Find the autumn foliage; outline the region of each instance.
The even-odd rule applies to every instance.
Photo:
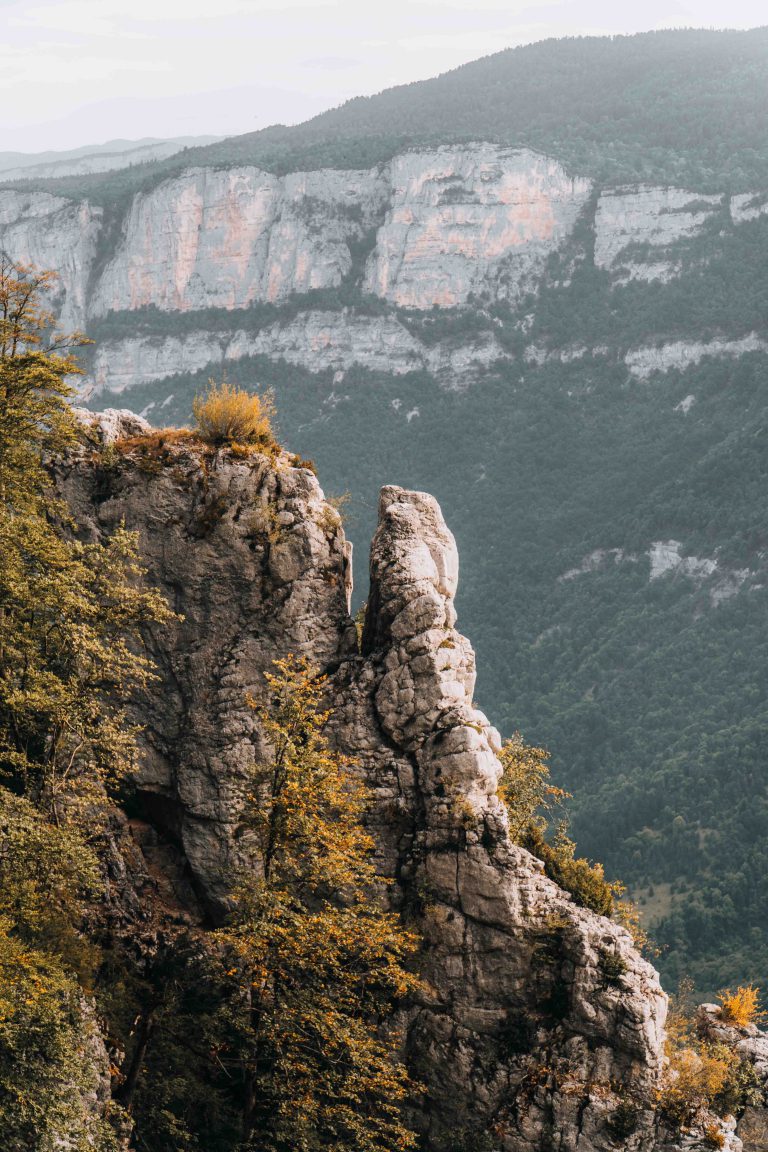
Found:
[[[760,994],[758,988],[750,985],[738,987],[735,992],[724,990],[717,995],[720,1002],[722,1019],[726,1022],[742,1028],[752,1024],[759,1024],[766,1014],[760,1008],[759,1000]]]
[[[228,978],[235,988],[231,1003],[245,1085],[243,1136],[262,1152],[333,1147],[339,1152],[386,1152],[413,1147],[415,1139],[401,1118],[401,1107],[414,1088],[397,1056],[398,1035],[392,1024],[393,1009],[419,982],[405,965],[417,941],[386,908],[386,891],[374,868],[372,839],[361,821],[367,797],[354,777],[354,766],[330,748],[324,731],[330,715],[321,706],[325,682],[306,660],[288,658],[277,662],[267,679],[269,702],[265,708],[254,701],[271,746],[270,756],[255,763],[242,833],[252,838],[255,872],[241,885],[231,926],[221,934],[231,959]]]
[[[259,395],[225,382],[219,384],[211,379],[207,392],[193,400],[193,413],[201,436],[207,442],[216,445],[249,445],[265,447],[275,446],[271,424],[274,408],[270,395]]]
[[[98,901],[104,883],[93,846],[111,787],[135,762],[135,733],[124,710],[131,691],[152,681],[153,667],[140,648],[141,627],[172,615],[160,595],[143,587],[135,536],[120,526],[106,542],[79,543],[69,511],[53,487],[49,464],[77,441],[78,427],[68,403],[74,392],[69,378],[79,370],[72,353],[85,339],[59,336],[43,302],[54,278],[0,258],[0,1144],[10,1152],[58,1146],[112,1148],[112,1133],[95,1110],[82,1107],[83,1097],[99,1087],[89,1079],[88,1030],[84,996],[91,994],[99,959],[84,930],[86,900]]]

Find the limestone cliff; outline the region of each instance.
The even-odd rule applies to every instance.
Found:
[[[102,222],[102,209],[84,202],[77,202],[45,193],[2,191],[0,195],[0,247],[15,261],[42,269],[55,271],[59,278],[51,304],[57,309],[60,325],[67,330],[85,328],[90,271],[96,258],[97,244]]]
[[[389,207],[366,271],[365,287],[370,291],[404,307],[454,306],[465,303],[471,294],[491,290],[494,294],[518,296],[542,268],[547,255],[567,237],[591,190],[590,180],[569,178],[558,162],[528,151],[502,149],[489,145],[476,145],[461,149],[444,147],[425,153],[407,153],[395,159],[390,168],[391,189]]]
[[[464,386],[475,368],[518,359],[513,346],[500,344],[485,305],[502,302],[513,311],[546,283],[549,260],[570,243],[618,288],[632,281],[667,283],[688,271],[691,243],[724,227],[743,227],[765,213],[764,196],[744,194],[729,198],[649,185],[598,188],[543,154],[481,142],[407,150],[373,169],[296,172],[281,177],[252,167],[190,168],[135,193],[119,210],[42,192],[0,191],[0,247],[14,259],[59,271],[60,281],[54,301],[63,328],[97,326],[99,341],[84,393],[123,390],[205,371],[248,357],[263,357],[312,372],[345,371],[354,366],[395,374],[426,370],[447,387]],[[448,339],[426,341],[402,323],[402,309],[425,314],[435,307],[480,313],[481,322]],[[378,297],[374,310],[343,306],[332,297],[342,286],[357,304]],[[643,375],[648,357],[644,346],[626,356],[631,373]],[[568,358],[568,350],[534,345],[532,359]],[[750,349],[747,336],[740,333],[723,354],[737,356]],[[684,332],[680,346],[701,344],[699,332]],[[214,321],[209,309],[233,313],[231,324]],[[669,352],[664,364],[696,362]],[[174,326],[173,313],[190,314],[183,326]],[[148,309],[156,319],[148,334],[143,327]],[[109,326],[114,313],[122,317],[117,335]],[[270,304],[278,317],[258,312]],[[330,308],[320,297],[331,293]]]
[[[164,590],[183,620],[148,639],[162,682],[135,706],[144,729],[142,763],[137,782],[146,819],[180,851],[198,899],[215,922],[226,907],[229,880],[240,857],[237,830],[245,765],[263,746],[258,722],[246,703],[247,691],[259,695],[272,660],[293,651],[308,656],[330,674],[334,741],[358,763],[373,796],[369,819],[377,837],[380,870],[395,881],[393,899],[423,932],[424,991],[407,1015],[407,1056],[429,1091],[414,1116],[431,1149],[445,1150],[458,1133],[492,1133],[494,1146],[509,1152],[550,1148],[586,1152],[616,1148],[611,1118],[622,1100],[632,1099],[638,1115],[627,1148],[649,1150],[656,1146],[653,1096],[660,1072],[666,1002],[652,967],[638,956],[625,929],[579,907],[543,874],[541,863],[509,840],[505,810],[497,797],[499,735],[473,704],[474,658],[470,643],[454,629],[459,556],[434,498],[392,487],[383,489],[371,560],[371,585],[361,653],[348,611],[349,556],[338,514],[326,503],[314,474],[285,454],[276,459],[207,450],[183,440],[141,434],[142,424],[126,413],[107,413],[92,424],[92,438],[118,444],[108,455],[86,450],[60,469],[59,481],[83,533],[101,537],[122,520],[138,533],[151,580]]]
[[[441,343],[431,348],[420,341],[395,317],[355,315],[350,309],[337,312],[310,310],[285,323],[275,323],[257,332],[242,330],[219,332],[200,331],[181,336],[152,337],[142,336],[100,343],[95,350],[93,366],[83,390],[90,396],[105,391],[116,393],[174,376],[203,370],[222,371],[228,364],[251,356],[264,356],[273,361],[299,366],[312,372],[345,371],[358,364],[372,371],[402,375],[424,369],[454,385],[460,382],[465,387],[474,370],[504,358],[504,352],[492,335],[464,341],[454,348]]]

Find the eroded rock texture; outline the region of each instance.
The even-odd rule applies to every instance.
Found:
[[[636,1151],[654,1148],[652,1098],[660,1069],[665,1000],[652,967],[639,957],[624,929],[579,907],[543,875],[541,864],[508,839],[505,811],[497,797],[499,736],[472,702],[475,673],[471,644],[455,630],[456,546],[435,501],[429,495],[385,487],[371,557],[371,592],[361,654],[348,612],[348,556],[338,515],[325,501],[315,476],[284,455],[274,459],[204,449],[181,438],[138,435],[134,434],[106,455],[86,450],[61,473],[61,484],[86,535],[109,533],[121,520],[137,531],[151,579],[163,589],[184,620],[147,638],[158,663],[160,681],[136,708],[146,731],[139,785],[147,819],[178,846],[199,899],[214,923],[222,914],[235,870],[243,861],[238,825],[245,770],[265,750],[256,716],[246,703],[247,692],[260,696],[271,661],[290,652],[308,656],[329,673],[336,744],[354,756],[372,792],[371,825],[376,831],[380,871],[394,879],[393,899],[423,935],[424,990],[407,1015],[407,1054],[428,1094],[414,1106],[415,1122],[436,1152],[486,1136],[507,1152],[602,1152],[617,1146],[611,1120],[623,1099],[638,1108],[633,1133],[622,1146]],[[104,422],[108,433],[127,415],[116,413]],[[101,417],[90,426],[93,438],[101,436]]]
[[[504,351],[490,333],[462,341],[458,348],[442,342],[431,347],[417,340],[397,318],[357,316],[346,310],[338,313],[309,311],[284,324],[276,323],[256,333],[242,330],[223,332],[194,332],[187,335],[160,337],[143,336],[106,342],[96,347],[92,370],[80,390],[90,396],[108,390],[116,393],[161,379],[172,389],[174,375],[208,369],[222,370],[227,364],[250,356],[263,356],[317,373],[330,369],[343,372],[358,364],[372,371],[401,375],[426,369],[454,386],[466,387],[476,370],[504,357]]]
[[[343,651],[351,625],[347,613],[347,552],[338,515],[326,502],[311,471],[260,456],[238,459],[227,452],[205,453],[181,443],[145,451],[139,446],[118,452],[105,466],[101,455],[86,453],[60,481],[80,527],[93,537],[112,531],[121,521],[139,533],[140,550],[151,577],[183,619],[147,639],[161,679],[138,707],[138,718],[145,727],[138,785],[150,820],[181,846],[199,899],[214,918],[222,913],[235,866],[240,862],[238,823],[245,768],[261,747],[256,719],[246,700],[246,692],[260,693],[273,660],[290,652],[302,653],[324,667]]]
[[[359,237],[384,193],[376,173],[324,170],[277,177],[252,167],[221,169],[194,168],[134,197],[113,257],[104,270],[92,303],[92,314],[154,305],[161,310],[187,310],[206,307],[243,308],[255,301],[277,301],[290,294],[337,285],[352,264],[349,242]]]
[[[516,297],[542,268],[547,257],[569,234],[592,189],[590,180],[570,177],[556,160],[527,150],[502,149],[490,144],[475,144],[460,148],[445,145],[430,152],[408,152],[392,160],[390,205],[367,268],[366,289],[404,307],[423,308],[464,304],[472,293],[488,291],[495,295]]]
[[[611,1117],[623,1092],[638,1099],[637,1135],[626,1147],[650,1147],[652,1115],[643,1113],[642,1100],[650,1097],[658,1076],[665,1001],[652,968],[637,955],[625,930],[578,907],[543,874],[540,863],[509,840],[505,812],[497,796],[499,735],[473,704],[474,658],[470,643],[456,631],[453,601],[458,575],[457,549],[433,497],[396,488],[383,488],[371,560],[371,589],[362,660],[348,662],[338,673],[339,740],[361,759],[380,800],[375,817],[387,867],[398,876],[404,905],[417,910],[423,935],[426,990],[410,1024],[409,1041],[415,1065],[429,1086],[428,1101],[420,1118],[434,1148],[449,1147],[457,1132],[493,1131],[494,1145],[508,1150],[615,1148]],[[619,967],[623,974],[616,981],[605,974]]]
[[[1,191],[0,196],[0,249],[17,262],[44,270],[56,270],[58,281],[51,297],[51,305],[56,309],[61,327],[67,331],[84,328],[86,323],[90,272],[95,260],[103,213],[101,207],[40,192]]]

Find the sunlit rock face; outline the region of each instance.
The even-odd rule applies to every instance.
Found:
[[[589,180],[571,178],[557,161],[528,150],[503,149],[487,144],[408,152],[393,159],[390,168],[391,191],[389,207],[366,271],[366,289],[399,305],[412,308],[449,307],[464,304],[474,292],[516,297],[534,273],[541,270],[547,255],[568,236],[592,189]]]
[[[385,193],[381,179],[374,173],[323,170],[280,177],[249,167],[222,170],[195,168],[135,196],[114,256],[105,268],[92,304],[92,314],[151,306],[176,311],[214,307],[229,309],[246,307],[255,301],[279,301],[288,295],[338,285],[352,264],[348,241],[359,236],[367,225],[366,216],[376,211]]]
[[[569,233],[591,190],[590,181],[570,178],[557,162],[532,152],[479,145],[404,153],[379,169],[366,172],[323,170],[279,177],[247,167],[224,170],[193,169],[135,196],[115,253],[102,274],[92,307],[93,314],[150,306],[181,311],[205,307],[242,308],[255,301],[280,301],[288,295],[337,286],[352,267],[351,244],[378,223],[375,248],[366,267],[365,290],[407,307],[455,306],[477,292],[515,296]]]
[[[54,270],[58,277],[50,295],[50,303],[57,312],[61,327],[67,331],[84,328],[86,322],[90,271],[95,257],[103,210],[85,201],[75,201],[41,192],[8,191],[0,191],[0,249],[16,262],[43,270]]]

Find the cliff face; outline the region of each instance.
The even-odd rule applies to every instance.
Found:
[[[679,270],[673,261],[663,258],[663,251],[657,257],[652,249],[661,249],[699,233],[722,202],[722,196],[700,196],[678,189],[641,186],[636,188],[621,188],[607,191],[599,197],[595,227],[595,263],[599,268],[614,269],[618,263],[625,277],[646,280],[669,279]],[[650,249],[650,253],[626,257],[625,250],[634,245],[645,246]]]
[[[88,395],[107,390],[117,393],[180,374],[222,370],[227,365],[256,355],[318,373],[330,370],[344,372],[359,364],[368,370],[397,376],[423,370],[445,378],[449,386],[466,385],[475,367],[484,367],[505,357],[503,350],[492,335],[462,341],[456,348],[441,344],[431,347],[421,342],[394,316],[362,316],[349,312],[313,311],[301,312],[296,318],[283,324],[275,323],[255,333],[244,330],[220,332],[198,332],[183,336],[152,337],[144,336],[100,343],[95,350],[93,366],[87,382]]]
[[[513,308],[529,293],[536,295],[550,257],[573,240],[580,220],[588,222],[590,259],[619,286],[632,280],[668,282],[685,272],[685,245],[710,231],[724,211],[732,224],[750,223],[766,212],[762,198],[745,194],[731,198],[647,185],[594,190],[591,180],[570,176],[556,160],[532,151],[478,143],[408,151],[374,169],[299,172],[279,177],[252,167],[189,169],[133,196],[118,224],[106,227],[101,207],[39,192],[0,192],[0,245],[13,259],[59,270],[61,283],[55,301],[63,328],[86,327],[112,315],[151,308],[165,314],[197,313],[181,332],[166,321],[160,334],[145,335],[122,322],[120,338],[102,335],[85,391],[118,391],[183,374],[216,369],[223,363],[262,356],[316,373],[357,367],[400,374],[423,369],[455,387],[467,366],[517,358],[488,334],[480,343],[465,331],[446,341],[425,343],[401,324],[395,309],[425,311],[504,301]],[[311,306],[272,322],[249,310],[258,304],[286,305],[292,297],[337,289],[344,284],[383,303],[379,315],[358,314],[352,308],[321,312]],[[233,312],[232,326],[211,328],[207,308]]]
[[[76,202],[44,193],[0,191],[0,246],[14,261],[56,271],[60,278],[51,303],[57,308],[61,327],[67,331],[85,328],[88,310],[89,275],[96,257],[97,242],[102,222],[102,210],[85,202]]]
[[[428,495],[388,486],[381,491],[378,527],[371,550],[371,582],[361,658],[345,662],[337,676],[338,739],[345,749],[359,758],[377,794],[376,822],[388,869],[398,877],[403,900],[417,903],[424,940],[424,972],[429,990],[412,1015],[408,1046],[430,1089],[422,1124],[434,1147],[445,1147],[458,1131],[492,1130],[503,1149],[595,1149],[615,1147],[610,1120],[623,1092],[638,1098],[641,1113],[631,1147],[653,1146],[653,1116],[648,1107],[660,1070],[665,1001],[652,968],[637,955],[625,930],[579,907],[542,874],[541,863],[509,841],[506,815],[498,796],[500,736],[473,704],[475,669],[472,646],[454,627],[459,555],[436,502]],[[618,985],[605,978],[607,956],[624,968]]]
[[[542,268],[546,257],[567,237],[592,188],[589,180],[569,178],[559,163],[534,153],[479,145],[461,149],[443,147],[431,152],[408,153],[395,159],[390,167],[391,189],[388,210],[366,270],[365,289],[400,306],[420,309],[463,304],[473,292],[518,296]]]
[[[506,1152],[556,1147],[569,1152],[602,1152],[615,1147],[610,1118],[625,1096],[638,1103],[637,1125],[627,1149],[654,1148],[653,1092],[659,1077],[666,1001],[653,970],[635,951],[626,930],[579,907],[542,874],[542,864],[509,840],[505,812],[497,796],[499,735],[473,703],[474,657],[470,643],[456,631],[457,548],[433,497],[392,487],[383,489],[371,559],[371,587],[361,655],[348,613],[349,557],[338,515],[325,501],[314,475],[283,456],[273,463],[261,456],[238,458],[224,450],[205,456],[194,445],[137,438],[109,458],[86,453],[61,471],[60,483],[85,534],[106,534],[121,520],[138,533],[151,580],[164,590],[184,620],[149,640],[162,680],[135,708],[144,729],[142,764],[137,782],[146,818],[180,849],[198,898],[215,921],[222,915],[234,866],[242,861],[237,832],[245,765],[265,750],[258,724],[245,693],[263,694],[263,672],[288,651],[308,656],[329,673],[334,741],[354,757],[372,792],[370,823],[376,833],[380,870],[395,881],[393,898],[423,933],[425,990],[407,1014],[407,1057],[429,1091],[414,1117],[432,1149],[445,1150],[455,1138],[490,1131]],[[108,438],[142,427],[114,413],[102,417],[96,434]]]
[[[92,301],[92,314],[146,307],[183,311],[198,308],[243,308],[255,301],[275,302],[290,294],[338,285],[351,265],[349,241],[358,238],[383,200],[384,189],[376,173],[326,171],[294,174],[281,178],[249,168],[225,170],[193,169],[133,199],[115,254],[103,272]]]

